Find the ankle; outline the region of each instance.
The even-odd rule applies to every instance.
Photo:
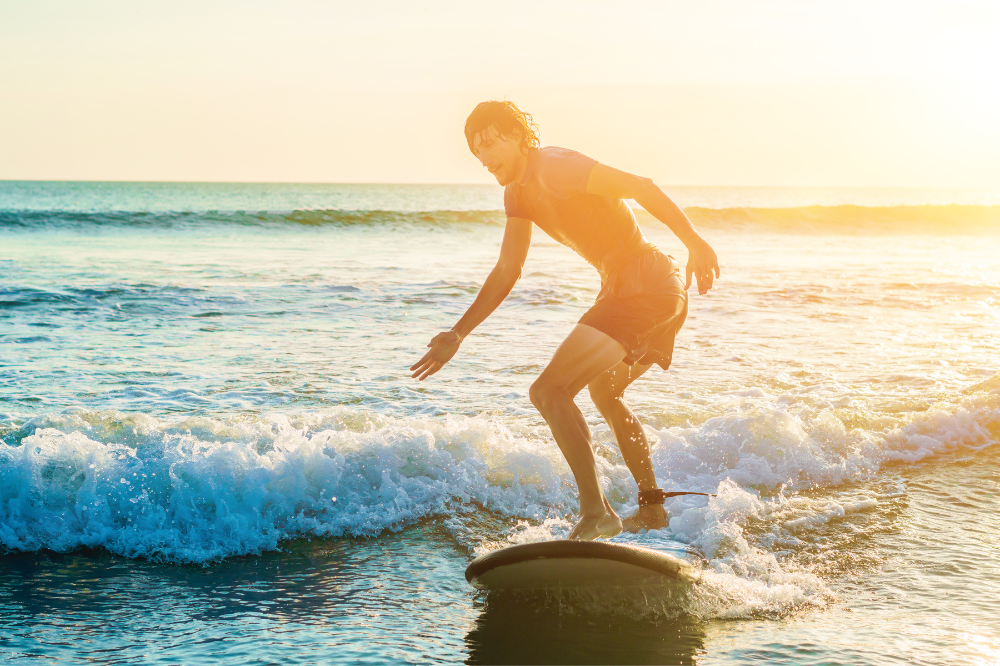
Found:
[[[599,518],[609,514],[609,512],[603,504],[589,507],[580,506],[580,514],[581,518]]]

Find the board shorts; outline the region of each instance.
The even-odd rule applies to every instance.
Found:
[[[624,362],[629,365],[640,364],[656,364],[666,370],[671,363],[676,335],[686,319],[688,308],[688,299],[679,265],[674,258],[651,246],[613,271],[602,286],[594,305],[581,317],[578,323],[597,329],[622,344],[626,352]]]

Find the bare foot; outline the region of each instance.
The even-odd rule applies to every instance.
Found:
[[[643,530],[657,530],[666,527],[667,523],[667,513],[662,505],[650,505],[641,507],[634,513],[622,520],[622,525],[624,530],[630,532],[637,532]]]
[[[593,517],[583,516],[570,532],[568,539],[592,540],[600,538],[610,538],[622,532],[622,520],[613,512],[612,512]]]

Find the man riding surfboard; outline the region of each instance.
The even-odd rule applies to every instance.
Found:
[[[611,168],[572,150],[539,146],[537,129],[530,116],[508,101],[490,101],[479,104],[466,120],[465,133],[470,150],[504,188],[504,204],[507,220],[499,259],[471,306],[451,330],[437,334],[428,345],[430,349],[411,369],[413,378],[423,380],[439,371],[457,352],[463,340],[503,302],[521,275],[534,225],[574,250],[599,271],[603,285],[594,305],[586,312],[530,388],[530,399],[548,424],[578,483],[581,517],[570,532],[570,538],[591,539],[613,536],[624,530],[657,529],[666,526],[663,493],[658,489],[643,428],[622,398],[625,389],[655,363],[666,369],[671,361],[675,336],[687,315],[687,290],[695,278],[700,295],[708,292],[720,271],[715,251],[695,230],[685,214],[652,180]],[[625,461],[639,488],[639,510],[623,522],[612,508],[600,487],[589,427],[573,398],[585,387],[612,430]],[[644,237],[625,199],[632,199],[671,229],[688,248],[687,280],[682,282],[680,268],[673,258],[662,253]]]

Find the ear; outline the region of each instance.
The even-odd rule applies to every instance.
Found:
[[[514,127],[510,129],[509,135],[519,146],[521,153],[528,154],[528,147],[525,142],[525,136],[523,131],[519,127]]]

